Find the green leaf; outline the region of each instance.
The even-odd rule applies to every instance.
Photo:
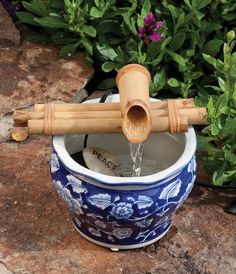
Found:
[[[102,18],[104,13],[100,10],[95,7],[92,7],[90,11],[90,16],[94,17],[95,18]]]
[[[223,162],[221,167],[214,172],[213,175],[213,184],[216,185],[221,185],[226,182],[229,181],[231,176],[227,175],[226,171],[227,165],[227,163],[225,162]]]
[[[17,12],[16,14],[19,19],[21,23],[32,24],[30,25],[40,26],[40,24],[35,21],[35,18],[31,13],[27,12]]]
[[[225,124],[222,130],[226,135],[226,136],[230,134],[235,134],[236,132],[236,118],[230,118],[232,119],[227,119]]]
[[[83,45],[90,55],[94,54],[93,53],[93,44],[88,40],[84,38],[81,40],[81,44]]]
[[[59,45],[63,45],[64,47],[64,45],[76,43],[78,41],[78,37],[73,36],[68,34],[63,31],[57,31],[59,32],[54,32],[51,37],[52,41],[57,44]]]
[[[210,64],[214,66],[216,69],[217,67],[217,60],[209,55],[207,54],[203,54],[204,59]]]
[[[197,150],[200,151],[207,152],[209,154],[214,154],[219,152],[219,149],[215,148],[217,147],[210,143],[216,139],[213,137],[197,135]]]
[[[226,160],[234,165],[236,165],[236,154],[231,152],[232,151],[226,148],[223,149],[224,153],[224,156]]]
[[[184,58],[180,55],[172,51],[167,50],[168,55],[176,62],[180,65],[184,67],[185,67],[186,63],[184,62],[186,62]]]
[[[184,32],[180,32],[176,34],[173,37],[169,46],[169,48],[171,51],[175,51],[181,48],[182,48],[183,45],[185,41],[186,35],[186,33]]]
[[[30,35],[28,38],[29,41],[33,43],[40,44],[47,44],[51,42],[51,38],[47,36],[39,34],[34,34],[36,35]]]
[[[65,46],[61,49],[60,54],[65,58],[72,56],[80,44],[80,41],[72,44],[69,44]]]
[[[63,28],[68,29],[68,25],[62,17],[50,16],[49,17],[37,18],[33,19],[36,20],[34,21],[40,24],[42,26],[52,28]]]
[[[156,92],[157,91],[161,90],[165,85],[166,83],[166,71],[164,66],[160,71],[161,72],[157,72],[154,76],[153,81]]]
[[[122,64],[120,64],[113,62],[105,62],[102,66],[102,70],[105,72],[109,72],[113,70],[117,70],[116,71],[120,69],[122,66]]]
[[[198,8],[199,10],[205,7],[213,1],[211,0],[200,0],[202,1],[198,1]]]
[[[174,26],[174,33],[184,24],[185,20],[185,14],[186,13],[182,12],[181,13],[178,17],[176,24]]]
[[[174,78],[170,78],[167,82],[169,86],[173,87],[177,87],[180,86],[180,81],[178,81],[178,80]]]
[[[48,0],[49,7],[52,9],[57,10],[64,10],[64,1],[60,0],[61,1],[55,0]]]
[[[116,83],[115,78],[109,78],[104,80],[99,84],[98,88],[102,90],[106,90],[110,88],[114,88],[116,85]]]
[[[96,37],[96,30],[93,26],[89,26],[85,25],[83,27],[83,32],[92,37]]]
[[[48,15],[48,10],[47,6],[45,2],[41,0],[33,0],[32,3],[26,2],[27,1],[22,1],[22,4],[25,9],[33,13],[34,14],[44,17]]]
[[[209,41],[208,41],[204,46],[202,50],[204,52],[202,53],[208,54],[214,57],[215,56],[218,54],[221,49],[222,44],[223,46],[224,41],[217,39],[213,39]]]
[[[120,25],[118,21],[116,21],[109,19],[104,20],[100,21],[96,27],[97,32],[99,35],[104,34],[110,33],[114,36],[115,35],[121,35],[121,30]]]
[[[113,61],[117,56],[118,58],[118,56],[114,49],[110,47],[107,45],[101,45],[97,44],[96,47],[99,52],[105,59]]]
[[[147,16],[150,11],[151,7],[150,0],[145,0],[145,1],[142,7],[141,12],[141,17],[143,20],[145,16]]]
[[[217,136],[219,133],[219,129],[215,123],[212,123],[210,126],[211,133],[213,136]]]
[[[126,24],[126,25],[129,29],[135,36],[137,35],[137,31],[135,22],[134,17],[130,17],[130,15],[129,14],[125,14],[124,16],[124,20]]]
[[[226,84],[224,80],[222,78],[218,77],[218,82],[220,87],[223,92],[226,92]]]

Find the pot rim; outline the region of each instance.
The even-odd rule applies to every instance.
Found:
[[[185,136],[185,144],[184,151],[175,163],[166,169],[156,173],[150,175],[137,177],[121,177],[111,176],[99,173],[88,169],[79,164],[73,160],[67,151],[65,145],[65,141],[66,135],[61,136],[57,135],[53,136],[53,145],[54,149],[63,165],[67,168],[74,173],[79,173],[80,176],[86,177],[93,180],[105,185],[115,186],[124,185],[150,185],[158,183],[162,184],[167,179],[180,172],[191,160],[195,153],[197,144],[195,132],[192,126],[189,126],[188,132],[183,133]],[[110,102],[119,102],[119,94],[118,94],[108,96],[107,101]],[[94,103],[99,101],[99,99],[92,99],[83,103]],[[153,100],[158,100],[156,99],[150,99]]]

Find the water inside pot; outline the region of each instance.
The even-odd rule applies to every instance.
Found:
[[[185,134],[156,133],[151,133],[143,148],[143,157],[142,162],[139,160],[141,164],[141,169],[140,176],[151,175],[167,168],[174,164],[179,158],[184,151],[185,141]],[[98,147],[109,152],[120,164],[120,173],[114,175],[117,176],[129,177],[134,176],[139,176],[139,169],[138,173],[132,174],[132,169],[134,173],[133,162],[130,153],[130,148],[126,138],[121,134],[90,134],[88,140],[88,147]],[[71,135],[66,137],[65,144],[66,142],[66,148],[68,152],[75,161],[81,165],[87,167],[81,154],[83,147],[83,135]],[[101,173],[106,174],[106,172],[100,172]]]

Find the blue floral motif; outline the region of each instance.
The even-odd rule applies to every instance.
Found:
[[[130,228],[115,228],[112,233],[113,235],[119,239],[125,239],[130,237],[133,232],[134,231]]]
[[[98,194],[88,197],[88,199],[89,203],[90,203],[95,206],[104,210],[105,209],[111,205],[112,205],[111,200],[111,196],[108,194]]]
[[[186,170],[190,173],[192,173],[192,175],[195,173],[196,169],[196,160],[194,156],[188,165],[188,169]]]
[[[168,201],[168,199],[175,197],[179,194],[181,186],[182,183],[180,179],[178,179],[176,180],[170,184],[169,184],[164,188],[159,197],[160,199],[164,199]]]
[[[82,206],[79,200],[72,197],[70,192],[69,189],[65,188],[60,181],[53,180],[53,182],[55,186],[59,196],[60,196],[72,211],[78,214],[78,215],[83,214]]]
[[[138,205],[138,208],[141,209],[143,209],[149,207],[153,204],[153,201],[151,197],[144,196],[142,195],[141,197],[141,194],[138,198],[138,199],[135,203],[139,204]]]
[[[57,172],[60,168],[59,160],[58,159],[57,154],[53,153],[51,155],[51,162],[50,160],[51,168],[51,172],[53,173]]]
[[[100,228],[105,229],[106,228],[106,224],[103,222],[99,220],[96,220],[95,223],[95,225],[99,227]]]
[[[121,202],[119,203],[114,205],[110,213],[111,213],[112,217],[113,216],[117,219],[127,219],[132,215],[134,211],[133,212],[132,204],[130,203]]]
[[[89,227],[88,230],[90,233],[98,237],[101,237],[101,235],[100,231],[95,229],[91,227]]]

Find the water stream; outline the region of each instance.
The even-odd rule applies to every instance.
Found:
[[[133,163],[132,167],[132,171],[131,176],[134,177],[139,177],[141,173],[141,168],[143,155],[143,151],[144,143],[136,144],[129,142],[130,151],[130,155],[132,159]]]

